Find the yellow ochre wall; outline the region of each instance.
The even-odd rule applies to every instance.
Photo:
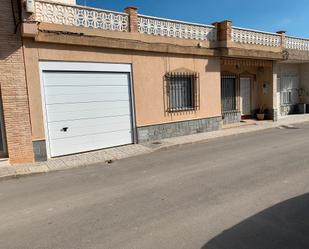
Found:
[[[118,63],[128,63],[132,64],[133,72],[134,93],[136,121],[137,127],[186,120],[221,116],[220,69],[220,59],[215,57],[208,58],[204,56],[180,56],[161,53],[137,52],[131,52],[123,50],[86,47],[82,46],[51,44],[45,43],[35,43],[30,39],[24,39],[25,60],[26,68],[32,131],[32,140],[38,140],[45,139],[43,118],[40,80],[39,71],[39,60],[60,61],[91,62]],[[164,85],[163,78],[165,73],[179,69],[185,69],[200,73],[200,107],[198,111],[171,115],[165,112],[164,101]]]

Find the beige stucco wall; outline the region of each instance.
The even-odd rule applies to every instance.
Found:
[[[135,101],[136,123],[138,127],[177,121],[221,116],[220,95],[220,62],[219,58],[209,58],[197,56],[179,56],[160,53],[136,52],[130,52],[123,50],[116,50],[88,47],[68,45],[62,45],[43,43],[35,43],[29,39],[24,39],[26,67],[32,130],[33,140],[45,139],[44,129],[39,71],[39,60],[77,61],[90,62],[121,63],[128,63],[132,64]],[[171,115],[165,112],[163,87],[164,88],[163,76],[168,72],[181,68],[185,68],[199,73],[200,77],[200,109],[194,112],[180,113]]]
[[[227,45],[228,47],[233,48],[244,49],[248,50],[265,51],[277,53],[280,53],[281,51],[281,47],[277,47],[267,46],[257,45],[244,43],[228,42]]]
[[[45,42],[49,41],[53,43],[58,42],[63,42],[77,45],[81,45],[112,48],[115,47],[131,49],[142,51],[147,51],[158,52],[163,50],[180,54],[209,55],[219,55],[218,51],[208,48],[213,48],[217,47],[217,42],[201,41],[193,39],[182,39],[164,36],[143,34],[138,32],[122,32],[105,30],[101,29],[81,27],[66,25],[47,23],[38,23],[38,28],[41,30],[47,30],[52,33],[54,31],[57,33],[61,32],[79,34],[78,36],[71,36],[65,35],[56,37],[52,35],[47,35],[40,31],[39,34],[35,39],[38,41]],[[166,49],[166,45],[170,46]],[[103,41],[102,38],[106,38]]]
[[[273,100],[274,102],[273,94],[275,94],[274,89],[273,74],[273,67],[265,67],[258,77],[260,77],[259,80],[261,89],[260,90],[260,97],[262,101],[262,105],[263,103],[267,109],[268,108],[271,111],[274,107],[274,105]],[[263,85],[264,83],[268,83],[269,84],[269,88],[267,93],[265,94],[263,91]]]

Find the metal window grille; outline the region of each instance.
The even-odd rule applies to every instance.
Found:
[[[292,104],[292,91],[287,90],[287,91],[282,92],[281,99],[281,104]]]
[[[165,75],[167,104],[167,111],[170,112],[186,111],[195,110],[199,107],[199,93],[198,74],[189,72],[173,72]]]
[[[236,76],[232,75],[224,75],[222,76],[221,77],[221,94],[222,112],[224,113],[234,111],[236,111],[237,107],[236,100]]]
[[[286,76],[279,79],[278,80],[279,84],[280,98],[281,105],[288,105],[297,104],[299,101],[299,81],[297,76]]]

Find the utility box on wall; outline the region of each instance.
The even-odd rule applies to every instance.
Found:
[[[34,13],[34,0],[26,0],[25,3],[25,11],[28,13]]]

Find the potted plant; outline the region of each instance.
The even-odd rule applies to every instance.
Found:
[[[261,105],[258,110],[256,114],[257,116],[257,120],[264,120],[265,118],[265,109],[263,105]]]

